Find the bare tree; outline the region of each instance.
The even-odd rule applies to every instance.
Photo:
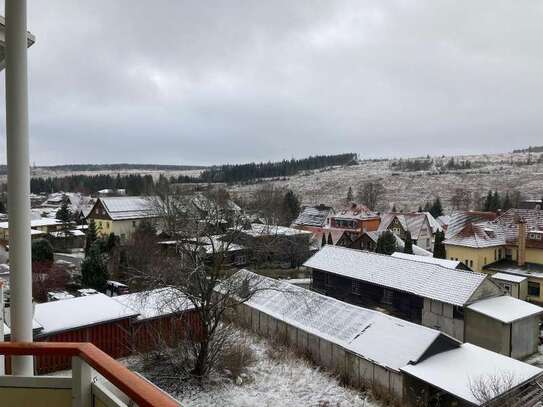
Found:
[[[358,191],[357,196],[359,202],[365,204],[368,208],[372,210],[376,210],[385,192],[385,187],[379,182],[375,181],[371,181],[363,184]]]
[[[185,307],[187,301],[191,304],[199,318],[199,325],[185,325],[182,335],[186,340],[182,341],[178,354],[185,354],[187,358],[182,358],[184,366],[191,366],[189,374],[201,378],[206,376],[217,364],[221,357],[221,353],[233,340],[233,332],[228,317],[235,313],[238,307],[247,301],[260,289],[254,281],[255,275],[251,273],[240,273],[230,266],[229,256],[236,243],[236,238],[242,229],[247,226],[243,214],[234,210],[228,197],[217,191],[213,191],[195,196],[171,193],[163,194],[156,207],[169,238],[169,244],[174,248],[167,257],[157,249],[155,245],[147,250],[148,259],[142,259],[141,253],[135,256],[136,261],[131,261],[129,253],[127,261],[127,271],[133,284],[146,289],[170,287],[180,294],[175,301],[168,301],[167,308]],[[215,233],[223,228],[225,222],[229,224],[228,233],[220,236]],[[141,240],[133,243],[133,249],[145,251]]]
[[[515,400],[515,396],[509,392],[514,386],[516,382],[515,375],[509,372],[499,373],[480,376],[474,379],[469,379],[469,387],[471,392],[475,398],[481,405],[490,406],[502,406],[511,405]]]

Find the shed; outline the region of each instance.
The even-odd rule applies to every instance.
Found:
[[[528,278],[524,276],[509,274],[505,273],[497,272],[490,277],[503,289],[504,293],[513,297],[522,300],[526,300],[528,292]]]
[[[466,343],[459,347],[436,354],[418,363],[414,363],[404,367],[400,370],[408,376],[404,379],[409,383],[407,398],[411,401],[422,394],[426,396],[421,405],[433,405],[439,396],[439,405],[450,405],[451,398],[456,401],[462,401],[461,406],[480,406],[485,404],[476,388],[480,384],[484,386],[495,378],[499,381],[503,379],[503,385],[509,388],[512,394],[523,395],[516,406],[533,405],[529,403],[529,397],[541,397],[541,390],[535,382],[543,372],[540,368],[510,358],[468,343]],[[528,386],[533,386],[535,392],[525,391]],[[512,405],[505,402],[497,405]]]
[[[139,315],[136,311],[128,309],[109,297],[101,293],[93,295],[38,304],[35,307],[34,320],[44,328],[35,338],[36,341],[69,342],[90,342],[114,358],[126,356],[130,353],[129,340],[128,334],[130,325],[130,319]],[[70,368],[71,364],[70,358],[53,356],[39,356],[36,365],[39,374]]]
[[[478,344],[496,352],[518,359],[526,357],[538,351],[539,341],[539,323],[540,317],[543,312],[543,308],[527,302],[508,296],[500,296],[475,302],[467,307],[465,314],[465,341]]]
[[[177,290],[169,287],[111,297],[126,309],[138,312],[137,318],[131,321],[130,334],[131,347],[139,352],[152,348],[159,340],[171,343],[182,336],[193,337],[198,335],[200,331],[199,318],[192,303]]]

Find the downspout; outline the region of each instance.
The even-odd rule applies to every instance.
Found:
[[[28,98],[27,60],[27,0],[5,0],[6,24],[6,123],[8,178],[8,209],[11,273],[10,284],[11,342],[32,342],[32,297],[31,264],[30,213],[30,172],[29,149]],[[33,375],[33,356],[17,356],[13,358],[12,374],[28,376]]]

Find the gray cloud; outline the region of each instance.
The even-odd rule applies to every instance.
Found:
[[[36,44],[29,50],[31,90],[31,157],[38,164],[85,162],[220,163],[302,156],[318,153],[353,151],[369,156],[489,152],[542,143],[543,54],[541,50],[543,7],[542,2],[490,0],[475,2],[397,0],[393,1],[182,1],[178,0],[134,1],[91,1],[50,0],[29,2],[29,29],[38,36]]]

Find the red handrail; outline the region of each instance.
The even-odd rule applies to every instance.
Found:
[[[48,355],[57,355],[73,357],[75,356],[80,357],[124,393],[140,407],[179,407],[179,404],[164,392],[131,371],[91,343],[51,342],[0,342],[0,354],[9,355],[31,355],[35,356]]]

